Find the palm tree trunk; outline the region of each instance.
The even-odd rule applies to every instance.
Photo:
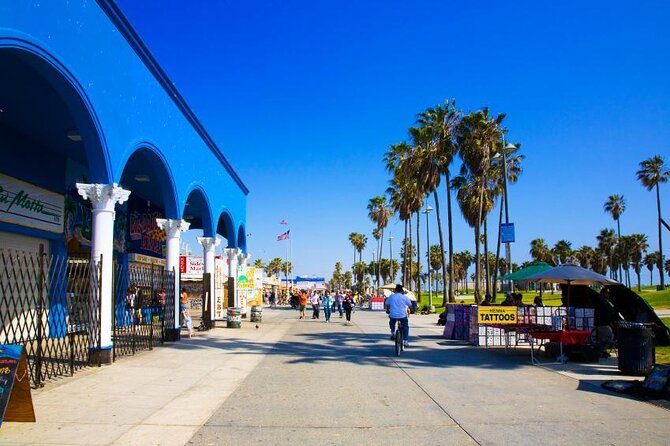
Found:
[[[638,292],[641,292],[641,280],[640,276],[641,268],[637,268],[639,269],[636,269],[637,280],[637,284]]]
[[[452,220],[451,197],[450,174],[448,168],[445,174],[446,184],[447,207],[448,219],[448,240],[449,248],[448,259],[449,269],[448,273],[449,275],[448,292],[449,302],[455,302],[455,299],[453,287],[454,282],[453,275],[453,237]]]
[[[617,218],[617,229],[618,239],[618,243],[620,243],[621,239],[620,222],[620,218]],[[621,269],[621,265],[619,265],[619,273],[620,277],[622,273]]]
[[[657,200],[658,224],[659,250],[658,268],[660,276],[660,289],[663,290],[664,288],[664,282],[663,259],[662,241],[661,214],[661,209],[660,198],[659,185],[657,182],[656,186]]]
[[[433,192],[435,204],[436,215],[438,226],[439,238],[441,254],[442,269],[443,283],[444,285],[444,278],[446,278],[446,264],[445,255],[443,234],[441,222],[440,210],[437,190],[436,188]],[[448,299],[447,289],[443,284],[443,300],[442,307],[446,306]]]
[[[410,216],[408,220],[408,226],[409,248],[409,252],[407,253],[408,263],[408,283],[411,288],[412,286],[412,275],[413,257],[411,252],[412,240],[412,216],[410,212]],[[418,299],[418,293],[417,296]]]
[[[489,260],[488,241],[488,237],[487,222],[488,218],[484,218],[484,243],[485,275],[485,284],[486,294],[490,294],[490,277],[491,279],[490,270]]]
[[[475,303],[479,304],[481,300],[480,297],[480,275],[479,277],[480,270],[480,266],[479,262],[480,258],[480,254],[479,225],[474,227],[475,241],[475,270],[474,289],[474,293]]]
[[[501,237],[500,230],[502,222],[503,212],[503,201],[501,198],[500,203],[499,221],[498,228],[498,232],[496,252],[496,256],[493,277],[493,291],[492,289],[493,300],[495,300],[497,293],[497,284],[499,265],[500,254],[501,242]],[[508,264],[508,269],[507,273],[511,272]]]
[[[381,233],[379,249],[379,254],[380,266],[383,252],[384,238],[384,229],[382,226],[381,231]],[[383,279],[385,283],[386,282],[383,276],[382,275],[382,281]]]
[[[402,283],[403,287],[407,287],[406,279],[407,265],[407,236],[408,224],[406,219],[404,222],[404,231],[403,246],[402,244],[403,249],[402,270]]]
[[[421,212],[417,211],[416,216],[416,224],[417,246],[417,270],[416,279],[417,297],[417,301],[420,302],[421,286],[420,276],[421,272],[420,249],[420,213]]]

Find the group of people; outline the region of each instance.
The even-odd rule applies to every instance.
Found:
[[[504,300],[499,304],[502,306],[514,306],[521,307],[526,305],[523,302],[523,295],[520,293],[515,293],[507,292]],[[483,301],[478,305],[485,306],[491,306],[493,303],[493,298],[491,294],[487,293]],[[534,297],[533,306],[538,307],[543,307],[544,305],[542,299],[540,295]]]
[[[305,309],[308,303],[312,306],[312,319],[320,319],[321,311],[323,311],[325,322],[329,323],[332,315],[336,310],[339,314],[339,318],[345,317],[348,325],[351,321],[351,313],[355,311],[356,303],[352,291],[345,292],[338,290],[333,296],[329,290],[324,292],[318,291],[314,291],[308,295],[308,291],[303,289],[298,292],[294,291],[291,292],[291,306],[299,311],[299,319],[305,319]]]

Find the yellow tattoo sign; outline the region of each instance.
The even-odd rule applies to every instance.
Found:
[[[517,324],[517,307],[509,306],[478,306],[478,324]]]

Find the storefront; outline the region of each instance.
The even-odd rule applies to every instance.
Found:
[[[202,229],[203,258],[208,259],[220,239],[225,239],[227,255],[246,260],[246,186],[114,2],[105,0],[89,3],[21,0],[0,5],[0,93],[1,103],[0,141],[0,275],[18,268],[13,256],[20,252],[29,256],[21,268],[38,265],[28,283],[16,283],[0,297],[0,311],[16,313],[0,329],[0,341],[21,326],[19,339],[37,332],[55,339],[70,334],[73,325],[83,337],[82,324],[71,324],[69,295],[87,293],[92,317],[86,344],[103,363],[112,360],[116,327],[127,323],[129,311],[125,302],[133,283],[130,270],[171,271],[171,283],[155,284],[167,276],[143,275],[142,280],[153,280],[147,301],[161,302],[161,287],[178,290],[180,233],[188,229]],[[26,304],[26,288],[47,278],[40,300]],[[74,292],[73,283],[81,283],[84,277],[97,283],[90,291]],[[167,313],[158,316],[151,310],[149,319],[165,324]],[[178,304],[173,301],[171,321],[178,315]],[[205,269],[214,277],[214,264],[205,262]],[[178,337],[178,322],[172,322],[173,337]],[[80,270],[87,258],[86,272]]]

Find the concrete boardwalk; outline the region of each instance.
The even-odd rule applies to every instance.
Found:
[[[33,393],[39,422],[35,424],[5,423],[0,430],[0,444],[158,444],[162,445],[279,444],[537,444],[666,444],[670,441],[670,412],[655,406],[601,391],[595,384],[615,373],[608,367],[530,366],[528,356],[476,348],[440,339],[441,328],[433,325],[437,316],[412,316],[411,347],[398,360],[393,355],[385,314],[361,311],[354,314],[354,325],[344,326],[336,316],[332,324],[311,320],[297,320],[295,311],[265,309],[264,321],[258,330],[249,322],[240,330],[217,329],[194,338],[119,361],[112,366],[94,369]]]

